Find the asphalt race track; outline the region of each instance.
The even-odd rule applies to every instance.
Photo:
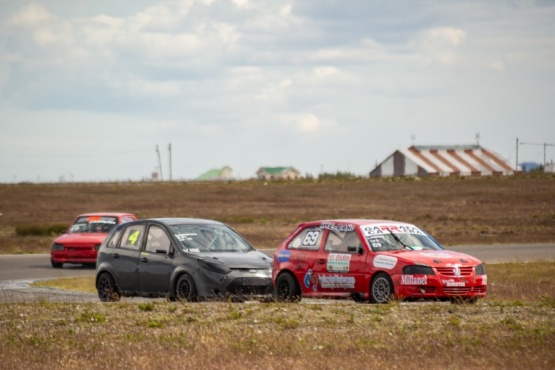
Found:
[[[50,254],[36,254],[34,255],[0,255],[0,303],[20,301],[30,301],[41,300],[74,302],[93,301],[98,302],[97,294],[92,294],[62,291],[54,289],[42,288],[33,288],[28,285],[34,281],[53,278],[87,276],[93,276],[95,272],[94,268],[86,267],[79,265],[66,265],[61,269],[55,269],[50,266]],[[555,261],[555,242],[546,244],[512,245],[449,246],[448,249],[468,254],[481,260],[487,264],[513,262]],[[271,256],[274,250],[260,250]]]

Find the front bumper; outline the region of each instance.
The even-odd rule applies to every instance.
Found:
[[[394,277],[395,293],[398,298],[414,298],[418,299],[435,298],[437,299],[462,297],[463,298],[482,298],[486,296],[487,286],[487,279],[486,275],[457,277],[453,277],[437,275],[398,275]]]
[[[57,263],[73,263],[77,264],[84,263],[90,264],[91,263],[96,263],[98,252],[94,247],[82,248],[77,248],[67,247],[62,251],[51,251],[51,258],[52,262]]]
[[[202,269],[197,271],[194,277],[197,284],[197,289],[199,296],[216,298],[221,297],[238,297],[244,299],[267,299],[272,297],[273,288],[270,270],[246,270],[248,269],[234,270],[228,274],[220,274]]]

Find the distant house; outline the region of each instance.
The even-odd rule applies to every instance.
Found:
[[[227,166],[222,167],[224,168],[218,169],[212,169],[204,173],[195,180],[197,181],[222,181],[231,180],[233,177],[231,168]]]
[[[454,146],[412,146],[403,150],[397,150],[370,172],[370,177],[415,176],[472,176],[495,175],[512,175],[515,170],[515,165],[494,152],[477,145],[458,145]]]
[[[289,179],[293,180],[301,177],[301,173],[293,167],[261,167],[256,173],[257,178],[263,180],[285,179]]]
[[[555,173],[555,164],[552,160],[551,162],[546,164],[544,168],[544,172],[547,173]]]

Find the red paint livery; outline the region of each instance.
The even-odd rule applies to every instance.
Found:
[[[89,213],[77,216],[68,230],[62,235],[56,238],[51,247],[51,263],[53,268],[62,268],[64,263],[95,265],[97,258],[99,248],[113,226],[138,219],[133,214],[127,213]]]
[[[463,300],[473,303],[486,295],[487,277],[484,266],[479,260],[468,255],[446,250],[429,235],[414,225],[394,221],[357,219],[353,220],[326,220],[301,223],[293,233],[279,245],[274,254],[273,282],[278,300],[299,300],[303,297],[351,297],[358,301],[370,301],[374,303],[385,303],[394,297],[400,299],[440,299]]]

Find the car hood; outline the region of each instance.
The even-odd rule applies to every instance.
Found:
[[[60,236],[56,238],[54,242],[59,244],[78,243],[90,243],[101,244],[107,236],[107,233],[75,233],[73,234],[65,234]]]
[[[273,265],[273,259],[262,252],[256,251],[251,251],[246,253],[236,252],[207,252],[201,254],[202,259],[207,260],[215,259],[226,264],[229,268],[234,269],[248,268],[252,269],[271,268]]]
[[[445,250],[405,250],[401,251],[396,251],[379,253],[379,255],[384,255],[393,257],[397,259],[401,259],[431,266],[446,265],[444,266],[459,265],[469,265],[473,266],[481,263],[481,261],[476,258],[469,255],[453,251]]]

